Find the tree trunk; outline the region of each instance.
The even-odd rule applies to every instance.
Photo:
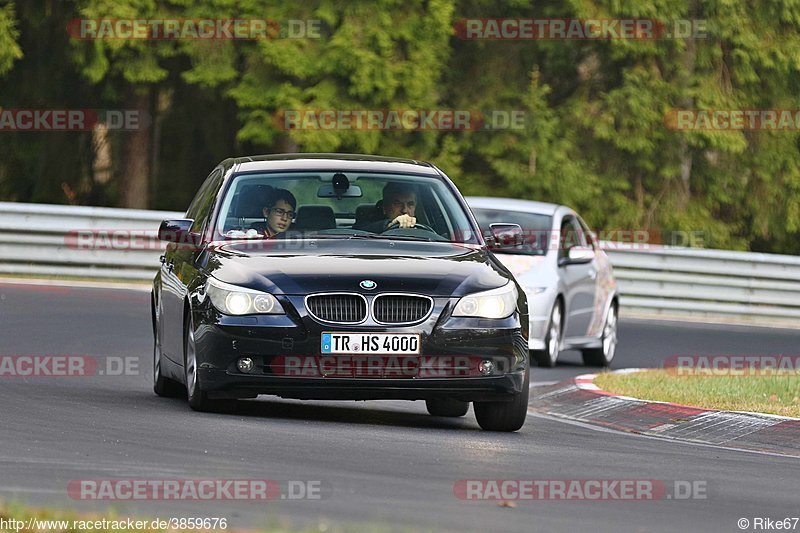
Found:
[[[681,189],[679,197],[678,205],[681,210],[685,209],[691,197],[691,185],[690,187],[693,161],[691,151],[684,137],[680,142],[680,177]]]
[[[297,153],[299,148],[298,143],[290,137],[288,133],[279,136],[277,144],[278,150],[281,153]]]
[[[139,113],[140,120],[137,129],[120,132],[123,140],[120,191],[120,207],[146,209],[149,204],[149,188],[151,161],[151,125],[144,118],[149,110],[150,98],[149,90],[145,92],[132,94],[128,99],[126,109],[136,109]]]
[[[643,220],[645,216],[645,194],[643,182],[641,175],[637,174],[635,177],[634,188],[636,200],[637,208],[637,225],[641,227]]]
[[[682,136],[679,148],[680,174],[679,187],[676,206],[680,210],[685,210],[691,198],[691,181],[693,162],[693,155],[685,136]],[[685,71],[683,76],[679,76],[677,80],[682,91],[685,95],[692,86],[696,68],[697,52],[697,47],[695,39],[687,39],[686,48],[682,60]],[[679,100],[679,105],[684,109],[691,109],[694,104],[693,98],[687,96]],[[697,3],[693,1],[688,12],[694,14],[698,12]],[[691,16],[688,18],[697,18]]]

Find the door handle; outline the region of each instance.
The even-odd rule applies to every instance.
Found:
[[[588,275],[590,279],[595,280],[597,275],[597,273],[595,269],[590,269],[588,273]]]

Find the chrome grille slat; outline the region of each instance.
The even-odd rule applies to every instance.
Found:
[[[407,324],[421,321],[432,311],[433,303],[430,298],[422,296],[407,294],[385,294],[376,296],[372,307],[373,318],[376,322],[386,324]]]
[[[361,296],[357,294],[343,293],[333,293],[331,294],[325,294],[311,295],[306,298],[306,304],[308,311],[315,319],[325,322],[348,324],[355,324],[365,321],[367,314],[367,304],[365,299]]]
[[[368,313],[366,296],[356,293],[326,293],[306,296],[306,306],[309,313],[315,320],[323,322],[345,324],[358,324],[366,321]],[[371,316],[376,323],[390,325],[412,324],[422,321],[433,311],[433,300],[427,296],[398,293],[377,294],[372,301]]]

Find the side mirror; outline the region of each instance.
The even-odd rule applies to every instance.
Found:
[[[562,266],[573,264],[585,264],[591,262],[595,257],[595,253],[594,249],[590,247],[574,246],[568,250],[568,256],[559,260],[559,265]]]
[[[503,223],[490,224],[490,235],[487,236],[487,243],[490,249],[508,249],[520,246],[524,243],[524,238],[521,226],[517,224]]]
[[[196,233],[191,233],[190,229],[194,221],[190,219],[177,219],[173,220],[165,220],[161,222],[158,232],[158,236],[159,240],[174,243],[181,245],[197,246],[200,242],[200,235]]]

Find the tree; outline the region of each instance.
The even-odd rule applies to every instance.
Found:
[[[274,0],[75,0],[41,5],[5,3],[0,10],[0,101],[20,107],[134,108],[148,112],[149,126],[135,131],[110,133],[110,180],[100,180],[92,134],[5,134],[0,149],[0,198],[182,209],[214,163],[233,154],[318,151],[378,153],[435,160],[466,193],[537,199],[572,205],[596,228],[703,232],[706,246],[800,253],[800,126],[787,131],[685,131],[672,128],[667,117],[676,109],[799,109],[800,97],[800,0],[779,0],[769,3],[732,3],[728,0],[673,2],[662,0],[626,4],[613,0],[503,0],[357,0],[343,4],[335,0],[290,3]],[[672,26],[675,21],[706,21],[706,34],[690,38],[498,41],[461,39],[454,29],[462,18],[653,19]],[[524,127],[473,131],[394,131],[308,128],[288,129],[279,119],[286,110],[404,110],[450,109],[525,113]],[[267,19],[282,31],[262,40],[142,40],[102,39],[69,41],[63,27],[75,19]],[[300,21],[321,21],[319,35],[294,38],[286,30]]]
[[[11,69],[15,60],[22,58],[22,51],[18,44],[19,33],[18,26],[15,14],[15,7],[13,1],[0,8],[0,75],[3,75]]]

